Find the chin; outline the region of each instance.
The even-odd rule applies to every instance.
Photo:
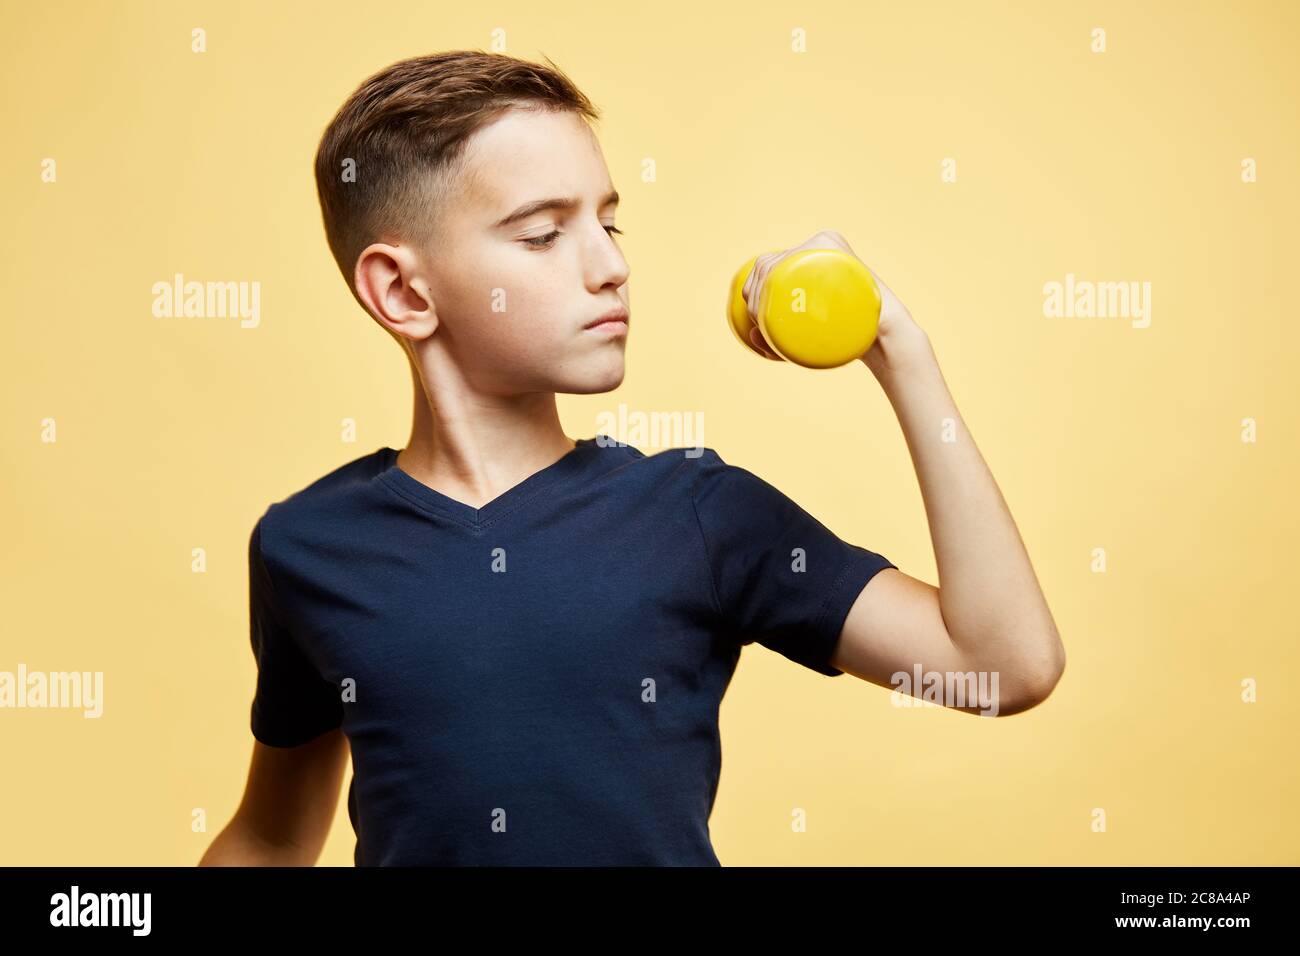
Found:
[[[614,360],[609,360],[598,363],[593,362],[587,367],[573,369],[560,381],[555,384],[554,391],[571,394],[594,394],[612,391],[621,385],[625,374],[625,364],[621,354]]]

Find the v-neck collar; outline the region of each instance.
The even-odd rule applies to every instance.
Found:
[[[598,433],[595,437],[576,439],[575,447],[556,461],[534,473],[477,509],[432,488],[401,469],[396,463],[399,450],[386,446],[382,448],[381,471],[377,477],[409,501],[426,510],[478,530],[499,519],[544,490],[581,471],[595,451],[602,447],[598,439],[613,441]]]

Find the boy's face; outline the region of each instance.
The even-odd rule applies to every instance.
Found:
[[[458,181],[442,221],[441,240],[422,254],[421,265],[429,281],[440,323],[435,333],[474,387],[500,394],[540,391],[591,393],[613,389],[623,381],[626,329],[586,329],[586,325],[615,310],[630,312],[628,294],[629,267],[614,237],[616,202],[609,199],[614,190],[597,138],[576,113],[510,110],[476,132],[467,146],[465,173]],[[572,200],[571,206],[528,210],[536,201]]]

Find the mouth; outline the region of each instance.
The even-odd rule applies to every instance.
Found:
[[[588,323],[583,329],[608,332],[626,331],[629,321],[629,313],[623,309],[616,309]]]

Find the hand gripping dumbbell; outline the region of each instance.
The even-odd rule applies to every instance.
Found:
[[[793,253],[776,264],[768,274],[756,310],[758,325],[751,321],[742,291],[758,256],[752,258],[736,272],[731,284],[728,306],[729,325],[742,344],[762,357],[772,358],[754,346],[748,333],[757,326],[762,339],[779,358],[805,367],[822,369],[841,366],[864,355],[876,338],[881,304],[880,293],[869,269],[853,255],[833,249],[809,249]]]

